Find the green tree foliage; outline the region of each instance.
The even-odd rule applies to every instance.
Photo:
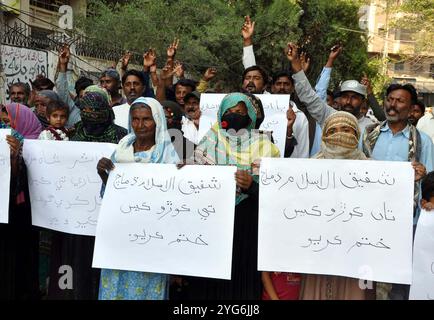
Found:
[[[156,49],[159,56],[158,63],[161,68],[165,60],[167,46],[176,38],[180,38],[181,42],[177,56],[187,67],[187,72],[197,77],[208,67],[212,66],[218,69],[218,79],[222,79],[233,89],[239,89],[243,69],[241,60],[242,52],[242,40],[240,32],[244,15],[250,15],[256,23],[255,34],[253,39],[257,63],[270,72],[289,67],[284,52],[288,41],[301,41],[310,56],[314,58],[309,75],[311,80],[315,81],[328,57],[329,49],[339,40],[346,46],[343,55],[338,59],[333,76],[333,83],[352,78],[359,80],[364,70],[369,72],[367,64],[366,41],[363,34],[342,29],[340,27],[359,30],[357,13],[360,5],[360,1],[340,0],[252,0],[246,1],[224,0],[209,0],[205,1],[189,0],[149,0],[113,1],[91,0],[89,4],[89,13],[87,19],[79,19],[79,26],[87,35],[95,39],[103,46],[116,44],[124,50],[129,50],[136,53],[136,62],[140,64],[140,54],[151,47]]]
[[[402,4],[398,6],[395,5],[392,10],[395,14],[395,18],[392,22],[393,26],[411,31],[413,39],[416,43],[415,50],[415,54],[423,54],[429,52],[434,52],[434,1],[430,0],[404,0]]]
[[[339,43],[343,44],[344,49],[341,55],[335,63],[330,86],[332,88],[338,86],[340,81],[351,79],[360,80],[364,72],[371,78],[376,75],[376,69],[373,64],[369,64],[367,49],[367,37],[359,28],[359,23],[358,10],[364,2],[356,0],[304,0],[299,2],[305,12],[300,19],[300,26],[303,32],[303,36],[300,40],[300,44],[313,59],[308,77],[314,81],[320,73],[323,66],[327,60],[330,48],[334,45]]]

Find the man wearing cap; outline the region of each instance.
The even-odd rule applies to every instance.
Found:
[[[366,156],[374,160],[387,161],[407,161],[411,163],[415,172],[414,199],[414,209],[413,216],[415,225],[419,213],[420,181],[426,174],[434,169],[434,147],[428,136],[418,130],[407,121],[412,106],[417,102],[417,93],[413,86],[409,85],[392,84],[387,88],[384,109],[387,120],[379,124],[370,125],[365,128],[359,142],[359,149],[363,150]],[[322,102],[312,89],[301,67],[297,46],[291,43],[288,46],[288,58],[291,62],[294,73],[295,87],[301,101],[305,102],[314,117],[322,124],[327,117],[337,111]],[[345,111],[353,113],[361,106],[357,102],[361,99],[353,94],[366,94],[366,88],[360,87],[353,82],[347,81],[342,84],[341,91],[340,107]],[[385,298],[395,300],[408,299],[409,286],[397,284],[387,286]],[[380,286],[384,287],[382,283],[377,283],[377,299]]]
[[[316,92],[312,88],[300,65],[300,70],[296,64],[296,67],[293,66],[294,71],[293,78],[295,82],[295,89],[299,99],[306,105],[309,112],[321,126],[324,124],[326,118],[333,113],[338,112],[334,108],[330,106],[318,96]],[[338,101],[338,106],[340,110],[348,112],[354,115],[358,120],[359,127],[362,133],[366,127],[375,123],[370,118],[364,117],[360,110],[366,98],[366,87],[355,80],[347,80],[342,83]]]
[[[193,91],[186,94],[184,98],[184,107],[185,115],[182,120],[182,130],[184,134],[184,137],[192,142],[197,145],[200,139],[199,134],[199,124],[201,115],[200,104],[200,93],[197,91]]]
[[[110,95],[112,103],[112,107],[120,105],[127,103],[127,99],[120,94],[119,90],[121,86],[121,81],[120,76],[117,70],[112,68],[110,68],[103,71],[99,79],[100,83],[100,86],[106,89]]]

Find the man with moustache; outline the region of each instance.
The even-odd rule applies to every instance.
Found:
[[[242,92],[245,92],[253,94],[270,94],[266,90],[268,80],[268,76],[265,70],[259,66],[255,65],[249,67],[244,70],[242,77],[243,81],[242,86]]]
[[[420,119],[424,116],[425,112],[425,106],[423,102],[422,101],[418,101],[412,106],[411,111],[409,117],[409,121],[412,125],[417,126]],[[418,127],[419,130],[421,129]],[[421,130],[421,131],[425,131],[423,130]]]
[[[200,104],[200,93],[196,91],[193,91],[184,96],[184,109],[185,115],[182,120],[182,130],[184,134],[184,137],[192,142],[197,145],[200,141],[199,134],[199,124],[201,115]]]
[[[434,155],[433,144],[430,138],[424,133],[418,130],[408,121],[412,106],[417,102],[417,93],[414,87],[410,84],[392,84],[387,88],[384,106],[386,121],[379,124],[367,127],[360,140],[359,147],[367,156],[376,160],[391,161],[411,161],[415,170],[414,203],[414,229],[416,225],[419,212],[420,188],[420,180],[429,172],[433,170]],[[391,284],[377,283],[377,299],[398,300],[407,300],[409,293],[409,286],[400,284]]]
[[[30,88],[28,84],[20,82],[16,82],[18,83],[14,83],[9,86],[9,94],[11,102],[15,103],[19,103],[24,105],[28,105],[28,101],[30,96]]]
[[[309,112],[318,123],[322,126],[328,116],[337,111],[321,99],[318,95],[312,88],[307,78],[302,69],[301,61],[298,55],[298,47],[294,44],[289,44],[288,50],[291,54],[288,53],[288,58],[291,62],[294,74],[292,77],[295,83],[295,91],[300,101],[306,105]],[[375,123],[370,118],[364,117],[360,110],[362,105],[366,101],[367,88],[356,80],[348,80],[343,82],[340,88],[340,93],[338,103],[339,110],[348,112],[354,115],[358,120],[359,127],[362,133],[366,127]]]
[[[372,159],[386,161],[412,161],[415,169],[417,179],[424,172],[433,170],[434,155],[433,144],[427,135],[418,131],[415,127],[408,123],[408,118],[412,107],[417,101],[417,93],[413,86],[409,84],[403,85],[391,84],[386,91],[386,99],[384,105],[387,120],[379,124],[360,123],[359,118],[359,125],[364,127],[359,147],[364,150],[365,154]],[[305,103],[309,111],[321,125],[330,114],[338,112],[321,100],[312,88],[302,69],[297,46],[289,42],[287,56],[291,64],[294,73],[292,77],[295,83],[295,90],[300,100]],[[341,90],[340,109],[354,114],[359,114],[363,94],[366,94],[366,88],[355,80],[349,80],[342,83]],[[417,150],[413,149],[417,146]]]
[[[381,123],[367,126],[363,133],[359,142],[359,147],[369,159],[384,161],[411,161],[415,174],[414,199],[414,224],[416,224],[419,210],[420,188],[420,180],[434,168],[434,147],[431,139],[408,122],[408,118],[412,107],[417,101],[417,93],[414,87],[409,84],[404,85],[392,84],[386,89],[386,99],[384,103],[384,109],[387,120]],[[294,74],[295,89],[301,101],[305,103],[312,114],[320,123],[324,123],[324,118],[337,111],[330,107],[326,108],[311,87],[302,69],[297,46],[289,42],[287,56],[291,63]],[[382,298],[394,300],[403,300],[408,299],[409,285],[377,283],[377,300],[381,291],[385,293]],[[342,110],[353,113],[359,109],[359,98],[351,92],[340,102]],[[358,88],[354,83],[350,83],[346,88]],[[346,91],[341,88],[341,93]]]
[[[113,107],[127,103],[127,99],[123,97],[119,92],[121,85],[121,81],[120,76],[117,70],[112,68],[110,68],[103,71],[99,79],[100,85],[101,87],[105,88],[111,97],[111,106]]]
[[[124,104],[113,107],[113,110],[115,114],[115,124],[123,127],[128,129],[128,121],[130,105],[138,98],[142,96],[146,88],[146,81],[143,72],[136,70],[133,69],[126,71],[122,78],[122,87],[127,100]]]
[[[290,107],[295,114],[295,121],[292,127],[292,130],[287,129],[286,144],[293,144],[294,146],[293,150],[289,158],[309,158],[309,126],[308,121],[304,113],[300,110],[298,108],[294,101],[290,101]],[[272,85],[271,90],[273,94],[292,94],[294,90],[293,81],[289,72],[285,71],[280,71],[273,76]],[[288,122],[290,121],[289,116],[287,114]]]

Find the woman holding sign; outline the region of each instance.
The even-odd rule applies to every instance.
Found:
[[[38,232],[31,224],[31,214],[28,191],[26,169],[21,156],[23,139],[35,139],[41,130],[41,126],[36,117],[28,107],[17,103],[4,106],[0,105],[0,129],[11,129],[11,134],[6,136],[6,141],[10,148],[11,174],[9,201],[9,211],[8,224],[0,224],[0,300],[26,300],[39,298],[38,263]]]
[[[339,111],[329,116],[324,123],[321,148],[319,153],[314,157],[317,159],[341,159],[368,160],[363,152],[358,149],[358,143],[360,136],[360,130],[358,124],[357,118],[348,112]],[[371,290],[361,288],[359,284],[359,279],[328,275],[309,275],[302,276],[301,300],[364,300],[369,298],[369,295],[375,296]]]
[[[119,142],[117,148],[110,159],[102,158],[97,165],[98,172],[105,186],[108,178],[108,172],[115,168],[113,163],[127,163],[131,162],[144,163],[156,163],[175,164],[180,161],[177,153],[171,142],[167,129],[165,113],[162,106],[157,100],[150,98],[137,98],[131,106],[129,116],[129,123],[130,125],[129,134]],[[99,300],[162,300],[167,298],[168,276],[164,274],[103,269],[101,272],[101,279],[99,293]]]
[[[263,134],[255,129],[258,119],[258,109],[254,107],[251,101],[244,93],[233,93],[226,96],[222,101],[218,113],[218,121],[208,132],[198,146],[195,152],[195,163],[206,165],[235,165],[238,169],[235,176],[237,186],[232,261],[232,272],[231,281],[200,278],[191,278],[189,282],[188,297],[192,299],[200,299],[225,300],[236,299],[259,300],[261,296],[261,273],[257,271],[258,212],[258,172],[254,172],[253,165],[263,157],[279,157],[279,152],[277,148],[269,139],[267,135]]]
[[[92,267],[92,263],[94,244],[95,239],[91,236],[69,234],[53,231],[51,251],[50,274],[50,278],[48,292],[48,299],[56,299],[93,300],[97,299],[98,293],[98,287],[100,276],[100,270]],[[91,86],[86,89],[84,96],[80,99],[79,104],[81,121],[75,125],[75,132],[70,141],[118,143],[127,133],[125,129],[114,124],[114,114],[110,106],[109,96],[105,90],[96,86]],[[64,283],[68,277],[72,278],[72,288],[68,288]]]

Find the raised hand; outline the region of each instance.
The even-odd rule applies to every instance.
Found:
[[[288,43],[287,48],[287,57],[290,62],[291,62],[292,68],[294,73],[297,73],[302,70],[302,66],[300,58],[298,54],[298,47],[296,44],[292,43]]]
[[[162,69],[160,73],[160,79],[162,80],[166,80],[173,76],[173,68],[169,65],[171,64],[167,63],[166,64]]]
[[[178,79],[184,78],[184,67],[181,61],[175,61],[174,69],[173,70],[173,74],[175,74]]]
[[[310,64],[310,58],[308,58],[306,52],[302,52],[300,55],[300,57],[302,68],[305,73],[308,71]]]
[[[123,70],[127,70],[128,65],[130,60],[132,56],[132,54],[128,51],[121,57],[120,61],[121,59],[121,69]]]
[[[338,44],[334,46],[330,49],[329,59],[331,59],[335,60],[341,53],[343,49],[343,46],[339,44]]]
[[[252,22],[250,18],[250,16],[246,16],[242,27],[241,32],[243,39],[251,39],[253,35],[254,31],[255,22]]]
[[[58,61],[60,69],[60,71],[65,72],[66,72],[70,57],[70,49],[68,45],[67,44],[63,44],[61,48],[59,50]]]
[[[208,82],[209,81],[211,80],[216,76],[217,72],[216,68],[211,68],[213,67],[209,68],[205,71],[205,72],[203,76],[203,79]]]
[[[157,57],[156,52],[154,49],[150,48],[147,52],[143,54],[143,66],[145,70],[148,70],[152,65],[156,64],[156,59]]]
[[[372,91],[372,86],[369,79],[366,74],[367,73],[364,73],[362,78],[360,82],[361,84],[365,85],[367,89],[367,93],[368,95],[372,94],[373,90]]]
[[[339,44],[337,44],[330,49],[330,52],[328,60],[326,64],[326,67],[332,67],[334,62],[343,50],[343,46]]]
[[[179,43],[179,39],[175,39],[171,45],[170,44],[167,50],[167,55],[168,59],[173,59],[176,54],[177,48],[178,50]]]

